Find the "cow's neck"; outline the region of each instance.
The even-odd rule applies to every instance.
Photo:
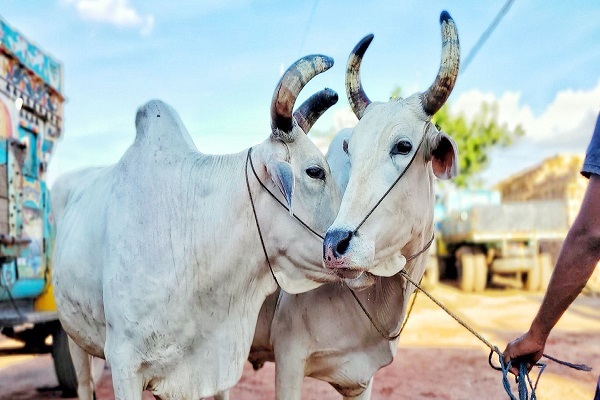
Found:
[[[227,155],[200,155],[194,163],[195,175],[197,183],[197,195],[188,206],[195,209],[199,218],[217,219],[219,224],[230,227],[226,229],[216,229],[212,232],[203,231],[201,223],[197,224],[195,229],[199,229],[204,236],[208,236],[216,242],[235,243],[236,249],[219,256],[220,270],[219,275],[228,270],[234,275],[228,278],[238,280],[240,285],[266,285],[266,287],[247,289],[267,294],[274,292],[276,288],[269,271],[258,233],[254,214],[251,207],[253,203],[262,233],[264,242],[268,252],[272,249],[273,254],[269,254],[270,258],[274,258],[277,252],[273,247],[272,233],[276,228],[273,215],[278,213],[278,205],[262,188],[247,163],[248,149],[239,153]],[[261,145],[257,145],[253,150],[254,168],[260,180],[265,183],[270,183],[264,165]],[[206,181],[215,182],[215,176],[221,176],[225,181],[213,185],[214,194],[208,190]],[[209,205],[213,213],[207,213],[201,205]],[[206,247],[206,241],[199,243],[201,249]],[[209,164],[197,169],[200,163]],[[249,189],[252,195],[252,203],[249,196]],[[281,214],[286,215],[285,210],[281,210]]]
[[[180,256],[186,261],[173,263],[182,266],[179,289],[171,295],[173,304],[187,304],[188,314],[181,314],[181,318],[195,319],[195,329],[188,339],[194,348],[179,362],[182,371],[186,368],[194,369],[193,365],[211,365],[211,373],[196,374],[193,379],[201,389],[201,393],[213,393],[217,390],[223,390],[235,383],[241,375],[244,361],[249,351],[260,308],[267,295],[277,289],[268,269],[257,232],[245,178],[246,152],[235,154],[222,156],[198,155],[184,160],[171,179],[196,184],[183,188],[181,195],[171,196],[180,199],[181,203],[170,205],[175,210],[190,210],[187,218],[178,218],[177,212],[171,222],[187,231],[181,242],[174,245],[183,249]],[[248,178],[262,229],[267,233],[273,228],[269,222],[273,199],[268,198],[250,171]],[[265,180],[262,165],[257,156],[255,166],[260,178]],[[264,242],[270,251],[272,244],[267,234]],[[215,253],[214,248],[222,248],[226,251]],[[235,247],[227,251],[228,243]]]
[[[266,251],[271,266],[284,290],[286,284],[294,287],[295,291],[304,291],[312,289],[320,285],[306,278],[304,274],[310,271],[310,276],[322,282],[326,282],[333,279],[333,275],[326,273],[322,266],[322,238],[309,230],[300,222],[290,215],[288,210],[280,204],[285,204],[285,200],[271,178],[267,173],[265,165],[268,149],[263,149],[264,144],[254,146],[251,154],[252,160],[252,165],[248,165],[248,180],[262,236],[262,244],[257,228],[257,223],[253,214],[248,193],[245,194],[250,212],[250,225],[247,230],[254,238],[254,244],[261,253],[264,260]],[[268,190],[268,192],[257,180],[257,176]],[[265,262],[266,270],[270,274],[268,263]],[[286,270],[285,277],[281,272]],[[279,205],[274,196],[280,201]],[[300,212],[300,219],[304,215]],[[314,226],[310,229],[318,229]]]
[[[377,278],[376,283],[367,289],[357,293],[361,301],[369,313],[373,318],[379,329],[391,336],[397,334],[402,324],[406,311],[407,305],[407,301],[414,290],[413,285],[408,283],[399,273],[389,278]],[[411,255],[419,253],[428,243],[433,233],[432,226],[429,226],[421,235],[410,242],[402,249],[402,254],[408,258]],[[427,258],[427,251],[423,254],[408,262],[405,267],[410,276],[418,280],[424,270]]]

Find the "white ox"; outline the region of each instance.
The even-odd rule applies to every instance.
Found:
[[[426,248],[433,234],[434,176],[445,179],[456,174],[457,153],[454,141],[429,123],[429,119],[444,103],[452,90],[458,71],[458,38],[453,19],[445,11],[441,16],[443,48],[441,67],[435,82],[427,91],[404,99],[393,99],[386,103],[370,103],[362,88],[359,77],[360,63],[373,35],[365,37],[354,49],[349,60],[346,86],[350,103],[360,121],[353,131],[341,131],[332,142],[327,159],[338,185],[345,190],[339,215],[327,234],[324,245],[325,265],[335,269],[345,266],[354,269],[356,287],[369,286],[355,293],[373,320],[369,319],[354,299],[348,287],[338,284],[327,284],[309,292],[295,295],[281,291],[268,297],[261,311],[249,359],[257,369],[266,361],[275,361],[277,399],[300,399],[303,376],[308,376],[328,382],[346,399],[369,399],[374,373],[391,362],[397,350],[397,337],[405,315],[407,300],[415,289],[399,273],[389,277],[375,277],[363,267],[379,263],[395,263],[396,271],[404,266],[405,258],[409,259],[405,269],[414,281],[419,281],[425,270],[426,254],[412,258]],[[355,234],[354,229],[406,168],[404,176]]]
[[[282,288],[291,293],[307,290],[339,278],[322,267],[321,241],[291,217],[259,184],[247,163],[248,152],[220,156],[199,154],[176,112],[160,101],[151,101],[137,110],[135,142],[116,165],[68,174],[58,180],[53,189],[52,198],[57,225],[53,280],[60,319],[66,331],[79,347],[74,353],[79,367],[85,367],[86,354],[107,359],[111,366],[115,398],[139,400],[145,388],[162,399],[196,399],[209,396],[233,386],[239,378],[249,351],[259,310],[267,295],[277,288],[262,249],[249,196],[250,191],[274,275]],[[294,103],[301,88],[316,75],[331,67],[333,60],[323,56],[308,56],[295,63],[283,76],[275,91],[271,109],[272,133],[268,139],[253,148],[251,159],[260,180],[280,198],[313,229],[323,232],[332,221],[339,204],[339,194],[323,155],[305,135],[292,115]],[[86,381],[87,386],[79,389],[81,398],[92,399],[91,385]]]

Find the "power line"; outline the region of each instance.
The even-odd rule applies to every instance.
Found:
[[[514,2],[514,0],[507,0],[503,7],[500,10],[490,25],[483,33],[479,39],[470,51],[466,57],[464,62],[460,69],[460,73],[464,73],[466,69],[479,50],[495,29],[501,20],[507,13]]]
[[[313,4],[305,30],[302,39],[299,52],[299,57],[301,57],[306,38],[311,27],[315,12],[316,8],[317,8],[318,0],[314,0]]]

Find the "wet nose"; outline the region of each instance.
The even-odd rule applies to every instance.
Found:
[[[325,261],[332,261],[332,258],[338,259],[342,257],[348,250],[350,242],[353,236],[353,232],[346,230],[335,230],[327,232],[323,246],[323,257]]]

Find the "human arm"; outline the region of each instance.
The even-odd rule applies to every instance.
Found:
[[[585,286],[600,258],[600,176],[592,173],[582,205],[577,217],[569,231],[563,244],[547,290],[542,303],[528,331],[522,336],[508,344],[503,354],[505,363],[514,358],[529,364],[529,368],[540,359],[543,353],[546,341],[551,331],[563,314]],[[516,374],[517,370],[514,366],[510,371]]]

